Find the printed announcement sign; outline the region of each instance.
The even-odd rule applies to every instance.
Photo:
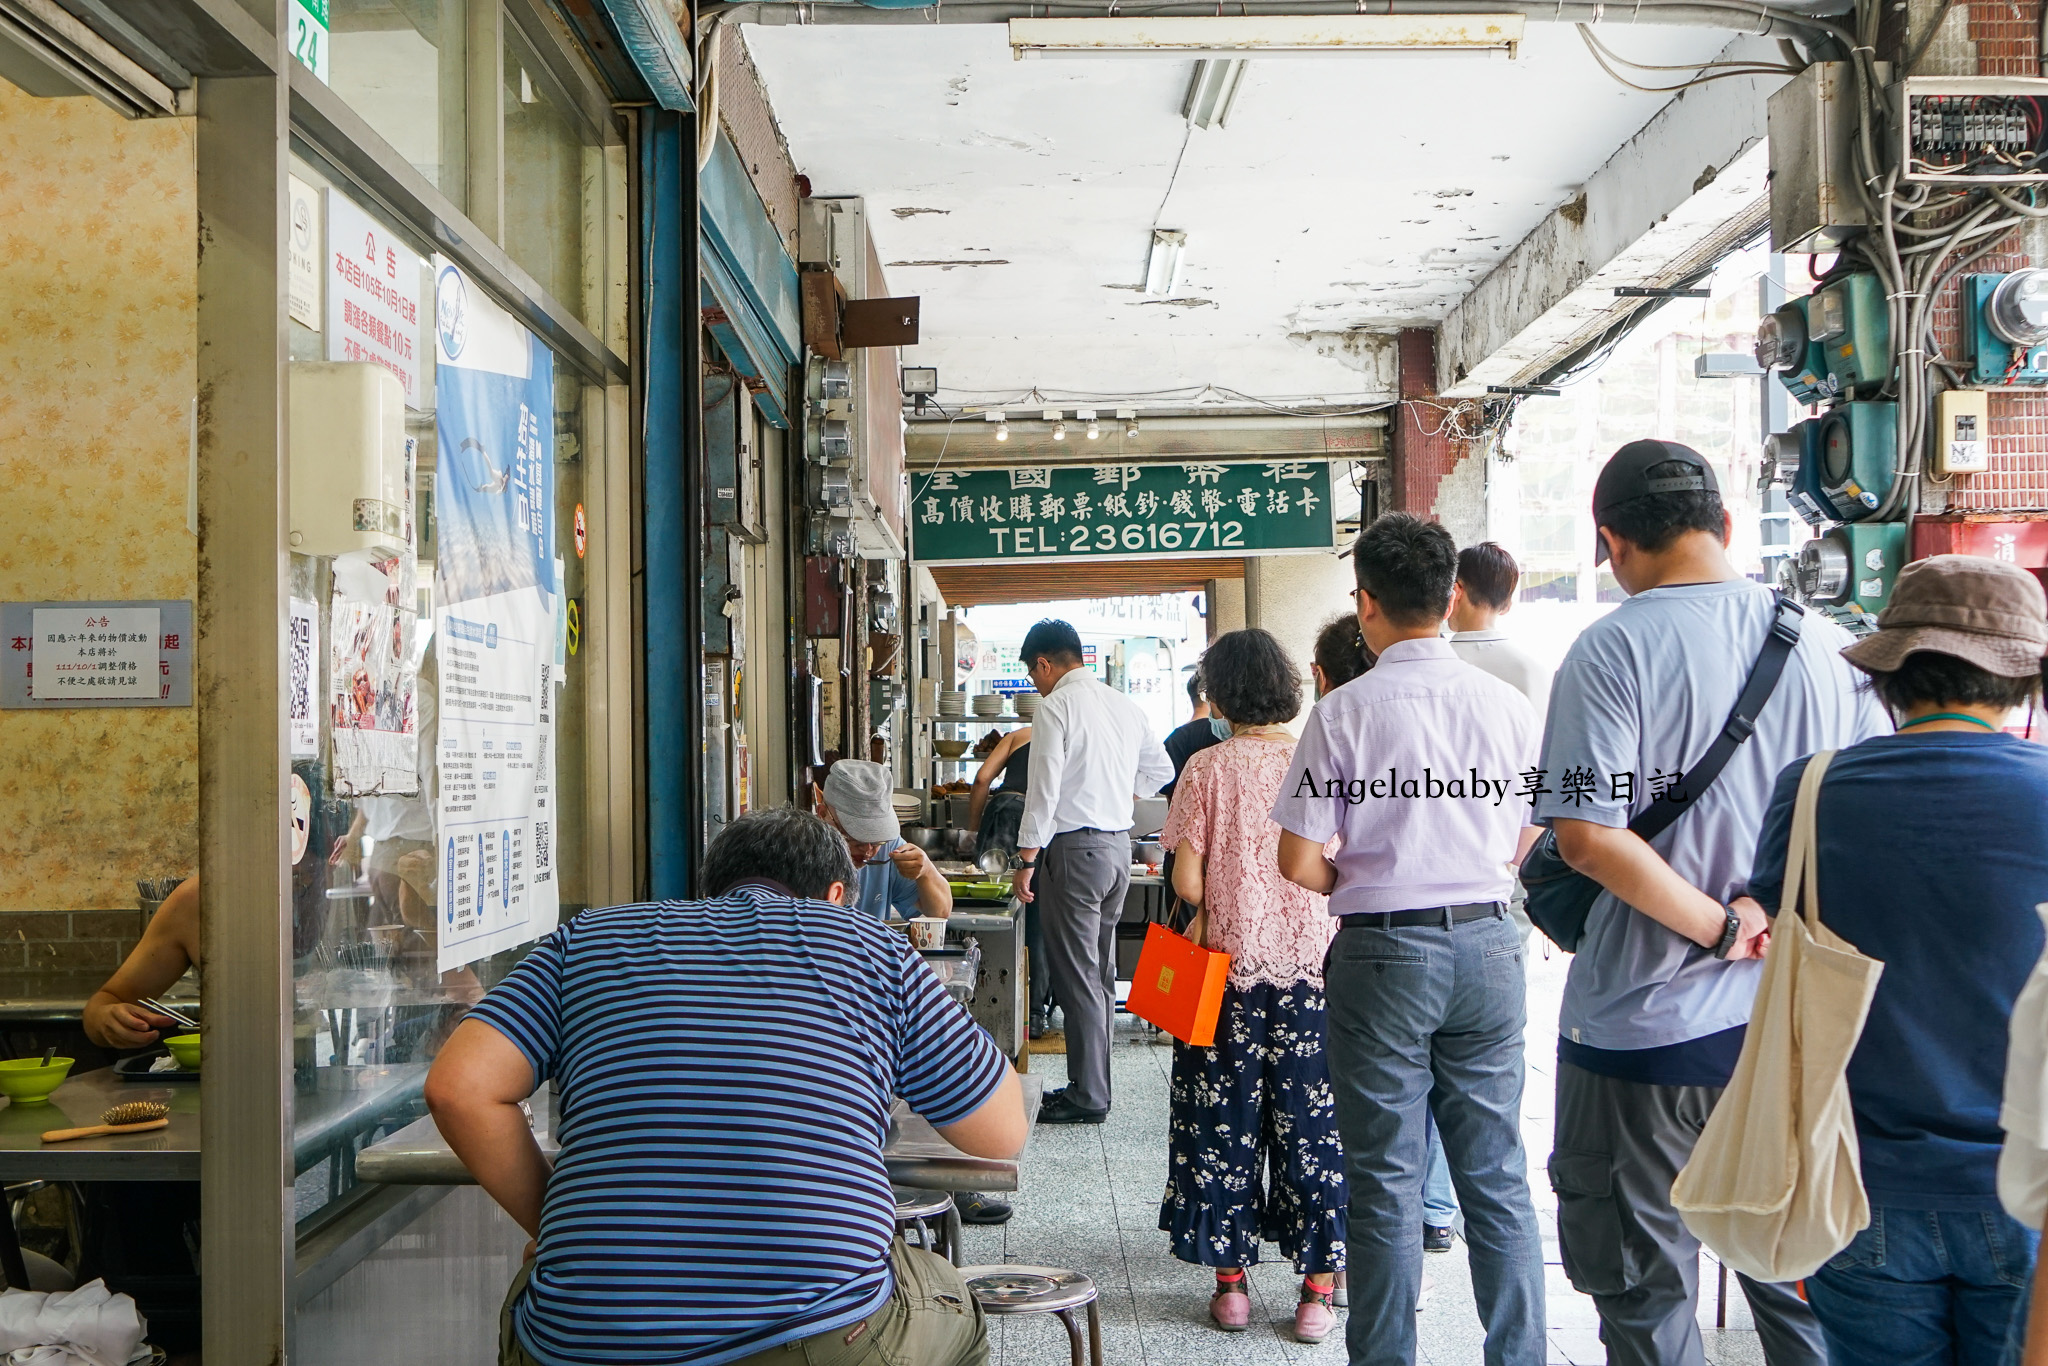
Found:
[[[161,613],[156,607],[90,607],[80,608],[34,608],[33,695],[43,698],[158,698],[164,686],[158,661]]]
[[[327,360],[334,361],[370,361],[384,366],[402,382],[407,407],[422,408],[419,299],[423,263],[393,235],[339,193],[327,193],[328,217],[326,247]]]

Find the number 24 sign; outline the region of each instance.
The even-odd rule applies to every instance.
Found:
[[[329,0],[293,0],[290,7],[289,36],[292,55],[325,84],[329,79],[329,47],[330,43]]]

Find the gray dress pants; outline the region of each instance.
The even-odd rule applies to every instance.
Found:
[[[1128,831],[1077,830],[1056,835],[1041,853],[1034,888],[1053,991],[1064,1014],[1069,1100],[1084,1109],[1108,1111],[1111,1099],[1108,1053],[1113,1025],[1116,972],[1115,934],[1129,886],[1130,850]]]
[[[1611,1078],[1559,1061],[1551,1183],[1557,1194],[1561,1257],[1572,1286],[1594,1299],[1610,1366],[1702,1366],[1706,1358],[1697,1316],[1699,1245],[1671,1204],[1670,1189],[1720,1095],[1720,1087],[1654,1085]],[[1825,1366],[1826,1352],[1818,1321],[1793,1286],[1763,1283],[1738,1275],[1770,1366]]]

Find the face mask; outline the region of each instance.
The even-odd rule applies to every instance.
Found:
[[[1212,716],[1209,720],[1212,733],[1218,740],[1226,740],[1230,738],[1232,733],[1231,723],[1224,718]]]

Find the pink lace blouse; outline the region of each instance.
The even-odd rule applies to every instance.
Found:
[[[1337,927],[1327,908],[1327,898],[1284,880],[1277,865],[1281,827],[1269,817],[1292,758],[1292,745],[1241,735],[1192,755],[1181,772],[1161,838],[1168,851],[1185,839],[1203,859],[1207,927],[1205,947],[1232,955],[1228,980],[1234,985],[1309,983],[1321,987],[1323,959]]]

